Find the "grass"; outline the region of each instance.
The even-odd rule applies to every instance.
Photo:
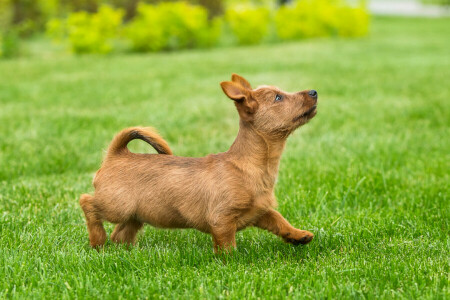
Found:
[[[354,40],[322,39],[283,44],[147,55],[62,57],[49,57],[1,61],[0,100],[0,298],[232,298],[425,298],[449,298],[449,223],[450,115],[448,79],[450,75],[450,19],[373,19],[372,35],[367,38]],[[294,247],[266,232],[251,228],[237,234],[237,251],[228,256],[213,256],[211,237],[193,230],[161,230],[146,226],[132,249],[108,243],[100,253],[90,249],[78,198],[81,193],[92,192],[91,180],[114,133],[127,126],[148,125],[155,126],[168,141],[177,156],[199,156],[227,150],[237,133],[238,117],[232,104],[221,92],[218,82],[228,79],[232,72],[241,73],[255,85],[270,83],[291,91],[315,87],[319,93],[319,113],[313,121],[291,136],[282,160],[276,193],[280,211],[294,226],[312,231],[317,237],[306,247]],[[153,151],[143,143],[133,142],[132,150],[142,152]]]

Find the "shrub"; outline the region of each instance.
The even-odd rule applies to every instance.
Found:
[[[63,20],[54,18],[49,20],[46,25],[46,35],[51,38],[54,42],[59,42],[63,41],[66,37],[67,33],[67,29],[66,22]]]
[[[206,9],[200,6],[190,4],[183,2],[176,2],[174,3],[161,3],[156,5],[140,4],[137,10],[137,15],[125,30],[125,35],[132,43],[133,48],[137,51],[154,51],[176,49],[199,47],[205,47],[214,45],[217,41],[221,31],[221,21],[217,18],[212,21],[208,21],[208,13]]]
[[[269,30],[275,27],[280,40],[327,36],[340,36],[349,37],[366,35],[368,28],[369,18],[361,0],[359,6],[351,6],[344,0],[299,0],[276,9],[275,0],[228,0],[224,18],[211,19],[205,7],[181,1],[150,3],[139,2],[135,15],[128,24],[122,27],[124,20],[124,10],[101,5],[96,13],[90,13],[83,11],[71,13],[66,20],[54,19],[47,22],[47,33],[55,39],[68,41],[74,53],[107,53],[113,50],[113,42],[125,38],[134,51],[156,51],[215,46],[220,38],[224,19],[230,32],[239,44],[257,44],[268,38]],[[117,5],[126,0],[106,0]],[[47,11],[56,11],[56,5],[49,5]],[[209,0],[189,0],[198,4]],[[101,0],[91,0],[95,7]],[[222,4],[221,0],[214,0],[215,5]],[[272,18],[271,11],[273,10],[276,18]],[[58,0],[51,0],[55,4]]]
[[[20,39],[18,34],[12,30],[1,33],[0,34],[0,57],[7,58],[9,58],[17,56],[20,54]]]
[[[427,4],[435,5],[450,6],[450,0],[421,0],[422,3]]]
[[[236,5],[226,10],[226,19],[233,34],[237,39],[239,44],[256,44],[262,41],[263,38],[267,35],[270,21],[270,10],[266,7],[255,7],[248,5]]]
[[[51,20],[47,23],[47,33],[55,39],[68,38],[72,51],[78,54],[87,53],[108,53],[113,49],[112,40],[117,37],[119,29],[122,23],[123,11],[119,9],[114,9],[106,5],[102,5],[96,14],[90,14],[83,11],[70,14],[67,20],[63,21],[55,19]]]
[[[337,35],[345,37],[354,37],[363,36],[368,33],[369,19],[369,15],[364,7],[347,7],[341,6],[337,8],[336,19],[336,23]]]
[[[164,28],[162,28],[161,23],[164,16],[160,16],[156,6],[150,5],[140,4],[137,9],[137,15],[125,30],[125,35],[132,43],[133,48],[138,51],[158,51],[164,48],[168,44],[167,38],[164,33]]]
[[[42,30],[48,18],[56,14],[59,0],[0,0],[0,30],[3,31],[11,29],[17,34],[23,37],[29,36],[37,32]]]
[[[20,42],[17,30],[11,26],[11,22],[13,17],[12,3],[8,0],[0,0],[0,57],[7,58],[19,55],[20,49]]]
[[[361,36],[366,34],[368,30],[368,14],[362,4],[356,7],[352,7],[343,1],[337,0],[333,1],[327,0],[302,0],[295,3],[291,6],[284,6],[279,9],[275,18],[275,22],[278,35],[281,39],[294,39],[337,35],[342,36]]]
[[[73,51],[77,53],[109,53],[112,49],[112,43],[111,41],[117,34],[119,27],[122,23],[123,11],[119,9],[116,10],[108,6],[104,5],[99,8],[97,13],[93,14],[89,14],[85,12],[79,12],[71,14],[67,20],[68,32],[69,38]]]

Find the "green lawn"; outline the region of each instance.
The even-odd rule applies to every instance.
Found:
[[[416,298],[449,298],[449,252],[450,88],[450,19],[374,19],[370,37],[354,40],[320,39],[282,44],[146,55],[89,56],[81,57],[59,56],[0,61],[0,298],[212,298]],[[82,212],[78,204],[79,194],[93,191],[91,180],[113,135],[122,128],[134,125],[155,126],[168,141],[177,156],[199,156],[227,150],[237,133],[238,119],[233,103],[222,94],[219,81],[228,80],[232,72],[242,74],[254,85],[273,84],[289,91],[313,88],[319,92],[319,111],[315,119],[290,137],[281,164],[276,193],[282,213],[294,226],[314,232],[316,238],[307,246],[294,247],[266,232],[252,228],[237,233],[238,250],[227,256],[214,256],[210,236],[191,230],[161,230],[146,226],[131,249],[108,242],[100,252],[90,249]],[[142,142],[133,142],[132,149],[141,152],[154,151]]]

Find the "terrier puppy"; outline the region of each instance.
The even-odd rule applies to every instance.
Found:
[[[116,135],[110,145],[105,158],[93,181],[95,192],[93,196],[86,194],[81,195],[80,204],[86,217],[91,247],[100,247],[106,242],[106,233],[103,227],[104,220],[117,224],[111,236],[112,242],[133,244],[137,233],[145,223],[162,228],[193,228],[212,235],[215,252],[236,248],[235,233],[249,226],[255,226],[269,231],[283,238],[285,242],[296,245],[309,243],[313,238],[313,233],[295,228],[274,209],[277,203],[274,193],[274,187],[278,173],[279,163],[287,138],[294,130],[303,125],[315,116],[318,96],[316,90],[306,90],[290,94],[272,86],[263,86],[253,90],[248,81],[239,75],[233,74],[232,81],[221,82],[221,86],[225,94],[234,102],[240,117],[240,128],[236,139],[228,151],[199,158],[173,156],[168,144],[151,128],[134,127],[125,129]],[[136,154],[129,151],[126,146],[132,139],[141,139],[155,148],[158,154]]]

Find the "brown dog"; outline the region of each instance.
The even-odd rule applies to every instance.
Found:
[[[313,237],[312,233],[294,228],[274,208],[277,202],[273,192],[278,170],[280,158],[288,135],[315,116],[317,103],[317,93],[313,90],[290,93],[284,92],[275,87],[265,86],[253,89],[243,77],[233,74],[232,81],[221,82],[221,86],[225,94],[234,101],[240,117],[240,129],[235,141],[227,152],[196,158],[173,156],[171,150],[165,141],[152,129],[136,127],[122,130],[111,142],[105,159],[93,181],[95,192],[94,196],[83,194],[80,199],[80,204],[85,214],[89,233],[90,245],[94,247],[103,246],[107,237],[102,224],[104,220],[117,224],[111,236],[112,241],[120,243],[134,243],[137,232],[146,223],[163,228],[194,228],[212,235],[216,252],[222,249],[229,249],[236,246],[235,237],[236,232],[249,226],[255,226],[270,231],[295,245],[309,243]],[[129,152],[127,145],[132,139],[141,139],[154,147],[159,154],[137,154]]]

